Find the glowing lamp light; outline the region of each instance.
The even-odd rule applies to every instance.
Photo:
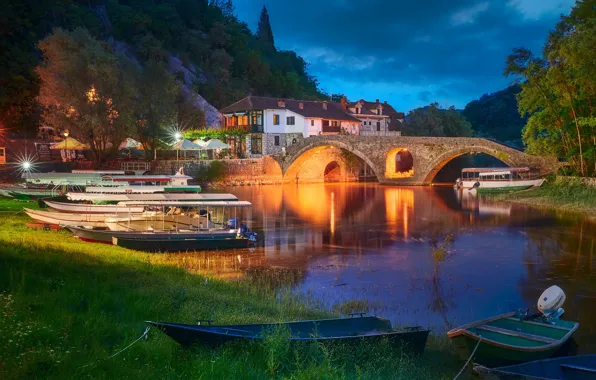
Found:
[[[63,134],[66,138],[67,137],[69,136],[69,133],[67,130],[63,132]]]
[[[22,165],[24,170],[29,170],[31,167],[31,163],[27,161],[24,161]]]
[[[177,142],[182,136],[180,132],[176,132],[174,136]]]

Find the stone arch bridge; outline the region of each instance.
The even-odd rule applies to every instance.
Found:
[[[284,182],[307,182],[314,179],[318,175],[320,180],[330,169],[331,164],[338,175],[345,180],[349,180],[350,155],[355,155],[367,164],[372,170],[380,183],[387,184],[414,185],[430,185],[438,171],[455,157],[470,153],[482,153],[495,157],[510,166],[539,168],[542,174],[556,169],[558,164],[556,159],[531,155],[491,140],[480,138],[364,136],[326,135],[300,139],[283,152],[272,156],[280,165]],[[413,165],[410,171],[402,172],[396,171],[396,156],[406,150],[413,158]],[[351,154],[345,154],[345,150]]]

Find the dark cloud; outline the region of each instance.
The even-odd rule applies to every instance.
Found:
[[[385,1],[323,0],[275,1],[235,0],[238,16],[254,29],[263,3],[268,8],[278,48],[295,50],[309,62],[311,73],[317,76],[324,88],[345,93],[352,98],[385,98],[403,110],[433,101],[462,107],[468,101],[481,95],[505,87],[509,81],[502,75],[506,58],[514,47],[525,46],[539,52],[549,30],[554,27],[559,13],[568,12],[574,0],[467,0]]]

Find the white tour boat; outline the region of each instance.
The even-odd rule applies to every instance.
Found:
[[[525,167],[519,168],[464,168],[462,171],[462,177],[456,181],[456,188],[471,189],[477,189],[479,193],[486,192],[513,191],[527,189],[531,187],[540,187],[545,179],[540,177],[538,171]]]

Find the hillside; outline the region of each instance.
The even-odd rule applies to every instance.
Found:
[[[39,111],[35,101],[39,86],[38,79],[33,71],[41,57],[35,45],[57,27],[70,30],[83,26],[95,37],[105,41],[142,65],[150,59],[167,62],[169,67],[185,85],[187,91],[200,94],[206,101],[199,99],[195,103],[205,111],[208,126],[213,107],[220,108],[250,93],[258,95],[313,99],[321,97],[316,79],[308,75],[306,62],[293,51],[279,51],[274,47],[272,34],[260,33],[260,38],[234,16],[230,0],[165,0],[159,1],[125,0],[47,0],[42,2],[31,0],[11,1],[4,7],[0,20],[5,27],[0,28],[0,64],[4,69],[0,75],[0,113],[6,115],[2,121],[4,126],[14,131],[35,132],[39,118]]]
[[[522,118],[518,112],[516,96],[521,90],[520,86],[515,85],[502,90],[489,94],[485,94],[477,100],[474,100],[468,103],[462,113],[465,118],[471,123],[475,136],[492,138],[507,143],[520,147],[523,146],[521,139],[521,132],[528,118]]]

